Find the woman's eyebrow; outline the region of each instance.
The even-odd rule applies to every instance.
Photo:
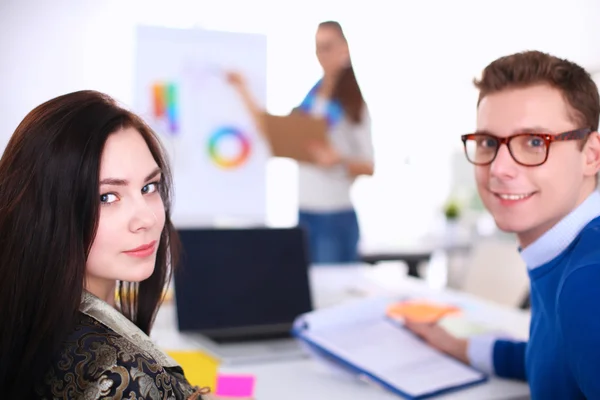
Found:
[[[113,178],[106,178],[100,181],[100,185],[128,186],[129,182],[129,181],[125,179]],[[145,179],[145,181],[148,181],[152,179],[161,173],[161,169],[158,167],[150,173]]]

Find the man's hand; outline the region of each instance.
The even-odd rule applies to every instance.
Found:
[[[458,338],[452,335],[436,323],[418,323],[406,321],[404,326],[421,338],[433,347],[453,357],[466,364],[469,364],[467,352],[468,341],[465,339]]]

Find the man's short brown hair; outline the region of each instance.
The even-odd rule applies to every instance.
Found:
[[[526,51],[502,57],[494,61],[485,68],[480,79],[475,79],[474,83],[479,92],[478,105],[485,96],[507,89],[526,87],[539,84],[546,84],[561,91],[564,98],[570,107],[569,114],[573,121],[581,128],[589,128],[597,132],[600,116],[600,100],[597,86],[587,71],[575,63],[538,51]]]

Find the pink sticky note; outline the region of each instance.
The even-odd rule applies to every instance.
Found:
[[[216,395],[219,396],[242,397],[252,397],[254,392],[255,377],[251,375],[232,375],[220,374],[217,376],[216,391]]]

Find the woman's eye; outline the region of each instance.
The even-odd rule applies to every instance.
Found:
[[[101,203],[106,204],[110,204],[118,200],[118,198],[115,194],[109,193],[108,194],[104,194],[100,195],[100,199]]]
[[[152,183],[150,183],[146,185],[142,188],[142,193],[145,194],[149,194],[157,191],[158,189],[158,183],[156,182]]]

